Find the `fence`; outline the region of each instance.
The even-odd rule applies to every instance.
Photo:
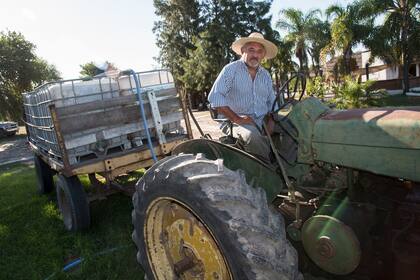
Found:
[[[381,80],[377,81],[372,85],[371,89],[378,89],[395,90],[402,89],[403,87],[403,83],[402,79],[393,79],[391,80]],[[409,82],[410,88],[416,87],[420,87],[420,77],[411,77],[413,78],[409,78]]]

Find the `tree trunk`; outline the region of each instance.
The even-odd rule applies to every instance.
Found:
[[[403,94],[405,94],[409,91],[410,87],[409,82],[409,68],[410,62],[409,55],[405,53],[404,56],[403,74]]]
[[[279,78],[279,74],[276,70],[275,72],[275,81],[276,93],[279,94],[280,82]]]
[[[351,49],[350,47],[347,47],[343,55],[344,56],[345,72],[346,75],[350,75],[351,73],[351,58],[352,54]]]
[[[408,34],[409,22],[408,24],[409,16],[409,9],[407,5],[409,3],[403,3],[406,5],[403,7],[404,11],[404,16],[402,24],[402,30],[401,34],[402,38],[402,47],[403,69],[403,94],[407,94],[405,93],[409,91],[409,80],[408,73],[410,60],[409,57],[408,43],[409,45],[408,38]]]
[[[301,56],[298,57],[299,61],[299,72],[303,72],[303,57]]]

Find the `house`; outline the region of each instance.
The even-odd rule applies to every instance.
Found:
[[[398,67],[386,64],[384,61],[378,58],[374,58],[372,62],[369,62],[372,53],[368,50],[356,52],[352,56],[351,68],[353,76],[360,75],[360,81],[364,82],[368,80],[372,80],[377,81],[372,88],[383,88],[389,90],[397,90],[402,89],[402,76],[401,69]],[[409,67],[410,88],[420,87],[420,59],[417,57]],[[324,65],[324,70],[326,74],[326,79],[331,81],[337,79],[336,69],[336,65],[339,59],[340,58],[334,57]]]
[[[382,60],[378,58],[374,58],[373,62],[369,63],[369,59],[371,58],[371,51],[364,51],[360,52],[361,60],[361,65],[358,65],[361,72],[365,73],[361,75],[361,79],[363,82],[369,79],[370,80],[380,81],[389,80],[400,79],[402,75],[400,71],[399,67],[388,65]],[[409,76],[412,78],[416,77],[420,77],[420,60],[416,60],[409,66]],[[368,67],[369,73],[366,72]]]

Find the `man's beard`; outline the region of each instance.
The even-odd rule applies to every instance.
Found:
[[[248,63],[247,63],[249,67],[256,68],[260,65],[260,62],[256,59],[251,59],[251,61],[250,59]]]

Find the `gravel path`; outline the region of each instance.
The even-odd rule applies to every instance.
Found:
[[[0,139],[0,165],[3,165],[18,162],[30,160],[32,159],[32,153],[30,149],[25,136],[26,132],[24,127],[20,127],[18,134],[16,136],[3,138]]]
[[[193,112],[194,115],[201,128],[205,134],[210,134],[213,138],[214,140],[218,140],[218,138],[223,135],[222,134],[219,128],[220,127],[219,123],[218,123],[211,119],[209,111],[202,111],[198,112]],[[190,119],[190,120],[194,138],[200,138],[200,134],[196,126],[191,118]]]

